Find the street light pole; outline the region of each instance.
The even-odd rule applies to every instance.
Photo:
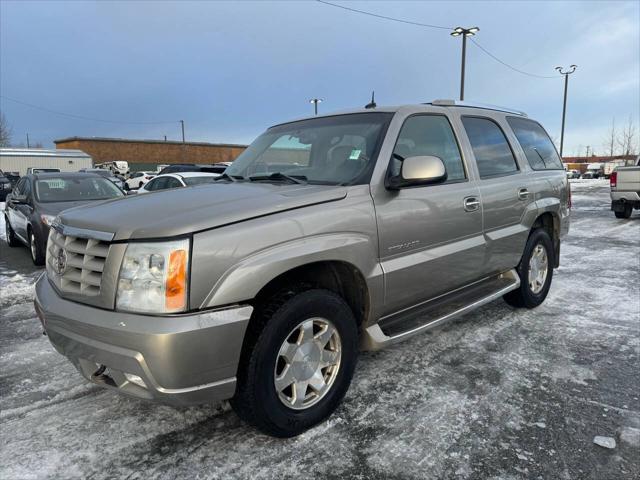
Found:
[[[185,135],[184,124],[184,120],[180,120],[181,125],[182,137],[182,143],[185,143]]]
[[[320,103],[324,100],[323,99],[315,98],[311,99],[308,102],[314,105],[314,113],[317,117],[318,111],[318,103]]]
[[[465,28],[461,27],[456,27],[451,34],[451,36],[462,36],[462,46],[461,69],[460,94],[460,101],[464,101],[464,86],[465,78],[466,56],[466,39],[468,36],[472,36],[479,31],[478,27]]]
[[[561,128],[560,151],[560,156],[562,160],[563,154],[564,135],[565,127],[566,109],[567,101],[568,81],[569,75],[575,72],[577,65],[571,65],[565,73],[561,67],[554,68],[562,75],[564,75],[564,96],[563,103],[562,124]]]

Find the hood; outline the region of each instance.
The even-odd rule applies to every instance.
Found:
[[[84,206],[65,211],[60,217],[62,225],[113,233],[116,240],[172,237],[209,229],[253,218],[320,203],[335,201],[346,198],[347,188],[338,186],[299,185],[239,182],[211,184],[132,196]]]
[[[37,210],[42,214],[57,216],[62,211],[89,204],[95,204],[104,202],[104,200],[99,200],[89,201],[83,200],[85,201],[77,201],[55,202],[48,202],[44,203],[40,202],[37,205]]]

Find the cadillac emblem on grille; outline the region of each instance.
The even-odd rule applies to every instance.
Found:
[[[55,272],[59,275],[63,275],[66,270],[67,264],[67,255],[65,249],[61,248],[58,253],[54,261],[54,268]]]

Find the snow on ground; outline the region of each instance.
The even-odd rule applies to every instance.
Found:
[[[26,248],[8,249],[3,240],[0,246],[0,478],[240,478],[264,479],[283,478],[554,478],[631,479],[640,476],[640,461],[635,433],[640,427],[640,214],[621,221],[610,212],[606,181],[572,181],[574,208],[571,231],[562,246],[561,267],[556,271],[548,300],[534,311],[514,310],[499,300],[442,328],[380,352],[362,354],[353,383],[342,406],[328,421],[292,440],[268,438],[240,422],[226,404],[179,409],[126,398],[84,382],[70,364],[43,337],[31,305],[32,286],[40,272],[31,265]],[[595,436],[616,438],[617,447],[609,450],[592,443]]]

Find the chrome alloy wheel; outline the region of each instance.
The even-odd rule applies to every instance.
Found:
[[[35,236],[32,234],[30,234],[29,239],[29,245],[31,253],[32,259],[35,261],[37,257],[37,247],[35,243]]]
[[[548,257],[546,249],[542,244],[538,243],[534,248],[530,259],[529,266],[528,280],[530,289],[534,294],[539,294],[542,290],[545,284],[548,273]]]
[[[285,406],[297,410],[302,410],[310,407],[322,399],[330,390],[337,376],[340,366],[342,354],[340,335],[335,327],[329,320],[322,318],[312,318],[303,321],[291,331],[279,349],[275,367],[274,384],[280,400]]]

